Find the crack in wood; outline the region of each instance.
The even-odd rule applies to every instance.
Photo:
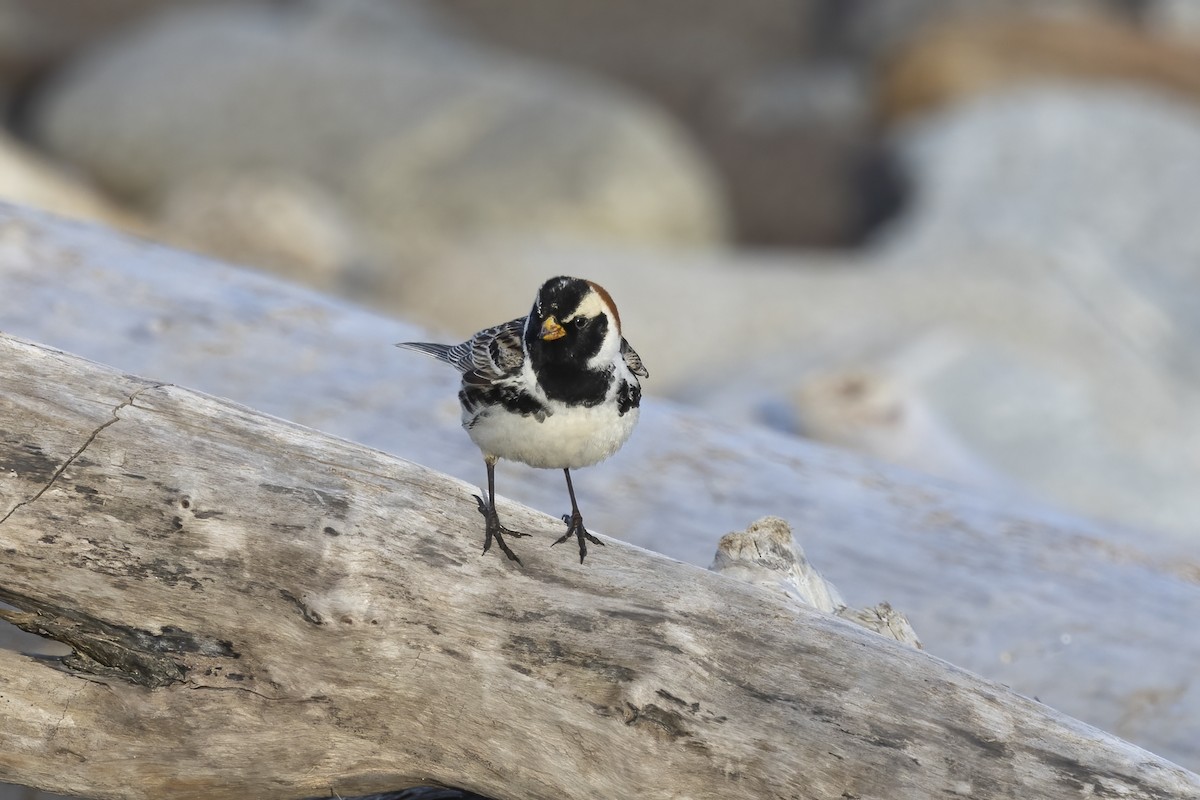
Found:
[[[79,694],[86,689],[86,684],[81,683],[77,687],[75,691],[68,697],[64,704],[62,713],[58,720],[47,736],[47,741],[53,741],[59,730],[66,719],[72,704]]]
[[[290,592],[285,589],[280,589],[279,594],[282,598],[293,605],[298,608],[303,618],[308,622],[318,626],[326,624],[325,618],[318,612],[309,608],[305,602]]]
[[[16,503],[0,520],[0,525],[4,524],[9,518],[21,508],[36,502],[41,497],[52,487],[71,465],[76,462],[103,431],[120,420],[119,412],[134,403],[139,395],[146,391],[163,388],[172,384],[164,383],[155,383],[138,389],[132,393],[112,410],[112,418],[97,427],[77,450],[57,468],[44,486],[30,498]]]
[[[165,626],[158,633],[108,622],[74,609],[68,609],[0,589],[0,600],[24,610],[16,611],[0,610],[0,621],[7,622],[29,633],[58,641],[71,647],[74,652],[64,657],[45,657],[40,660],[56,664],[73,673],[116,679],[153,689],[184,681],[191,667],[176,657],[190,654],[213,658],[241,658],[230,642],[192,633],[177,627]]]
[[[197,683],[193,681],[188,681],[188,688],[192,690],[216,691],[217,692],[245,692],[271,702],[280,702],[291,701],[291,698],[284,696],[274,696],[268,695],[245,686],[216,686],[208,684]],[[310,698],[303,701],[306,702],[319,702]]]
[[[15,612],[0,610],[0,619],[30,633],[52,639],[72,647],[72,654],[59,658],[41,660],[59,664],[68,671],[123,680],[150,688],[160,688],[183,680],[188,669],[163,655],[140,652],[119,636],[112,636],[108,631],[90,630],[87,625],[69,617],[32,612]]]

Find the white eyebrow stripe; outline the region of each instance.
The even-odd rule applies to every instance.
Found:
[[[569,322],[581,316],[590,318],[599,316],[607,312],[611,317],[611,311],[598,293],[593,291],[586,294],[577,309],[570,315],[562,318],[562,322]]]

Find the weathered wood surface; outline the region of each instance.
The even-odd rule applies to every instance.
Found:
[[[104,798],[280,798],[373,791],[426,782],[463,786],[497,798],[659,798],[1200,797],[1200,778],[1168,762],[929,656],[743,584],[612,541],[584,566],[548,545],[559,524],[516,505],[501,509],[514,526],[544,534],[520,541],[525,568],[479,551],[479,519],[467,486],[414,464],[190,391],[127,376],[33,344],[0,336],[0,600],[20,608],[6,618],[71,645],[76,653],[59,663],[0,650],[0,780]]]
[[[1171,543],[1152,530],[1112,527],[1046,508],[1028,498],[973,491],[845,452],[648,397],[637,432],[616,457],[581,474],[575,486],[594,530],[698,566],[710,565],[719,537],[769,513],[788,520],[814,562],[855,607],[885,600],[909,615],[930,653],[1008,686],[1188,767],[1200,771],[1200,638],[1200,562],[1194,542]],[[250,271],[0,202],[0,329],[133,372],[193,387],[434,467],[477,486],[483,476],[478,450],[459,428],[456,374],[431,360],[397,352],[392,341],[444,338]],[[501,495],[552,513],[568,508],[560,475],[502,463],[497,482]],[[540,269],[584,274],[610,286],[616,257],[585,263],[564,259],[537,262]],[[737,266],[759,276],[756,296],[767,297],[766,278],[805,270],[806,258]],[[684,330],[694,320],[693,305],[659,305],[658,313]],[[487,269],[518,284],[539,281],[554,272],[533,274],[505,263]],[[478,312],[490,322],[503,297]],[[659,365],[647,389],[661,390]],[[440,270],[443,264],[421,260],[420,269]],[[639,316],[626,307],[632,334]]]

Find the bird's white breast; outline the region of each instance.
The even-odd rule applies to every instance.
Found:
[[[471,420],[464,418],[464,425],[472,439],[484,454],[521,462],[537,468],[573,469],[593,465],[607,458],[617,451],[630,436],[639,416],[638,408],[634,408],[621,415],[613,401],[590,407],[574,406],[551,402],[547,406],[554,412],[539,421],[535,416],[524,416],[496,407],[486,409]]]

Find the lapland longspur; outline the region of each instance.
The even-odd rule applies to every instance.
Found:
[[[586,530],[574,493],[570,470],[595,464],[614,454],[629,437],[638,419],[641,391],[638,379],[649,376],[639,356],[622,336],[619,313],[609,293],[596,283],[572,277],[555,277],[541,285],[529,315],[481,331],[459,345],[405,342],[397,346],[421,351],[455,367],[463,375],[459,397],[464,429],[482,452],[487,472],[488,498],[476,497],[485,521],[485,554],[494,539],[508,558],[521,563],[503,538],[529,535],[502,526],[495,507],[495,465],[498,459],[515,460],[537,468],[563,469],[571,502],[571,514],[562,516],[568,530],[554,544],[562,543],[574,534],[578,542],[581,564],[587,553],[587,543],[604,544]]]

